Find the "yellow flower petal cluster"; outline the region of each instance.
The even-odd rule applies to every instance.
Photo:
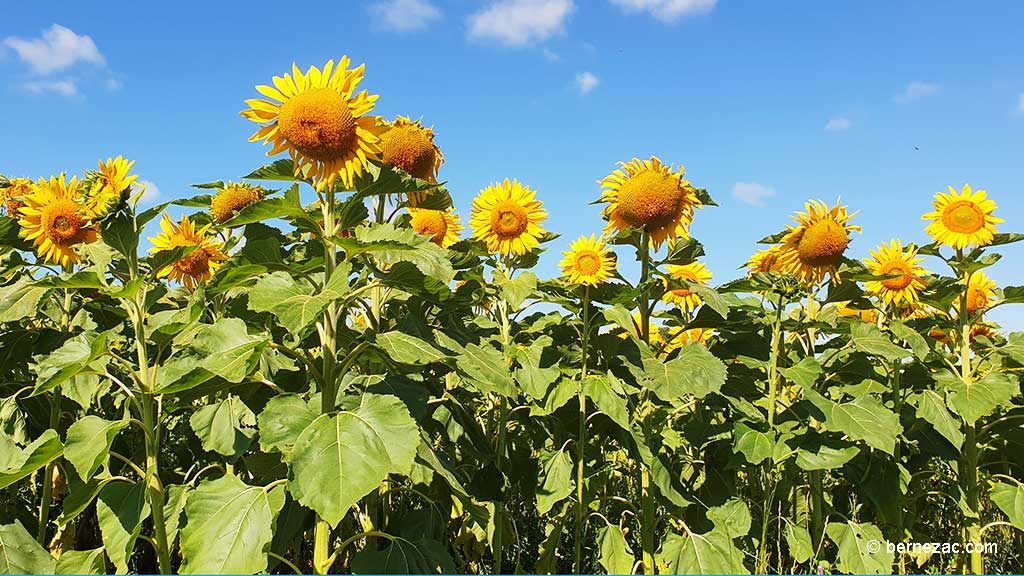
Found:
[[[160,252],[180,247],[195,248],[188,254],[158,271],[158,277],[165,278],[178,282],[190,289],[194,289],[202,282],[206,282],[228,257],[224,250],[223,243],[214,241],[209,234],[212,224],[199,228],[185,215],[179,223],[175,223],[166,213],[161,220],[161,232],[158,236],[149,238],[153,245],[149,252]]]
[[[91,213],[86,206],[79,181],[74,176],[68,181],[63,175],[39,180],[35,187],[24,199],[25,205],[18,209],[20,233],[25,239],[32,242],[39,257],[45,261],[61,265],[65,269],[69,269],[81,259],[75,248],[79,245],[94,242],[98,237],[98,229],[91,219]]]
[[[604,240],[591,235],[590,237],[582,236],[572,243],[569,250],[563,253],[563,258],[560,264],[564,276],[569,284],[579,286],[579,285],[596,286],[610,279],[615,273],[615,259]]]
[[[501,183],[495,183],[486,188],[474,199],[470,220],[474,238],[484,242],[490,252],[505,255],[524,255],[538,246],[546,231],[540,226],[547,219],[547,214],[531,189],[515,180],[506,179]]]
[[[938,193],[933,201],[934,211],[924,214],[921,219],[933,221],[927,226],[927,231],[934,241],[958,250],[970,246],[979,247],[991,244],[997,231],[994,225],[1004,221],[992,215],[996,208],[995,202],[987,198],[985,190],[972,191],[971,187],[965,184],[961,192],[957,193],[951,185],[948,194]]]
[[[647,160],[633,159],[627,163],[620,163],[621,168],[613,172],[599,183],[605,188],[600,201],[608,204],[601,215],[607,220],[606,233],[615,233],[632,229],[641,229],[649,234],[653,245],[656,249],[669,238],[687,238],[695,210],[702,205],[689,181],[684,179],[684,170],[681,165],[676,171],[669,165],[663,165],[657,156]]]

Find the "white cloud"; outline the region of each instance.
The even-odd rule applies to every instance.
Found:
[[[423,29],[441,18],[441,11],[428,0],[383,0],[369,6],[370,13],[382,27],[400,32],[409,32]]]
[[[30,65],[34,72],[44,75],[66,69],[80,61],[103,65],[105,61],[92,39],[88,36],[80,35],[65,27],[55,24],[43,32],[41,37],[29,40],[15,37],[6,37],[2,43],[16,52],[22,60]]]
[[[711,11],[716,4],[716,0],[611,0],[612,3],[621,7],[628,13],[633,12],[648,12],[656,18],[667,23],[675,23],[684,16],[695,15]]]
[[[527,45],[533,42],[546,40],[555,34],[563,31],[565,22],[575,8],[573,0],[498,0],[491,3],[488,7],[469,16],[469,37],[475,39],[490,39],[507,46],[518,47]]]
[[[932,83],[915,81],[908,84],[906,88],[900,93],[894,96],[894,101],[902,103],[907,103],[920,100],[929,96],[936,94],[939,90],[939,85]]]
[[[49,92],[57,93],[69,97],[77,94],[77,86],[72,80],[58,80],[56,81],[31,81],[24,84],[25,89],[34,94],[41,94]]]
[[[161,195],[159,187],[154,182],[146,180],[138,180],[133,186],[133,193],[137,193],[138,189],[145,189],[140,200],[141,203],[152,203],[158,200]]]
[[[732,190],[732,195],[744,202],[753,206],[763,206],[765,200],[776,195],[774,188],[754,182],[745,183],[740,182],[735,184]]]
[[[555,52],[546,47],[541,50],[544,58],[551,62],[557,62],[560,60],[560,56]]]
[[[851,127],[851,122],[848,118],[842,117],[832,117],[826,124],[824,128],[827,131],[845,131]]]
[[[593,90],[599,85],[600,81],[598,77],[590,72],[585,71],[577,74],[575,78],[575,83],[577,88],[581,94],[587,94]]]

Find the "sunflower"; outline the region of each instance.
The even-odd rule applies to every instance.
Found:
[[[634,159],[627,163],[619,163],[620,167],[599,183],[605,188],[600,201],[608,203],[601,215],[608,221],[605,232],[619,232],[631,229],[641,229],[649,233],[656,250],[667,238],[686,237],[696,208],[700,206],[700,202],[689,182],[683,178],[684,170],[681,165],[677,171],[673,171],[670,165],[663,165],[656,156],[646,160]]]
[[[714,334],[713,330],[702,328],[690,328],[692,329],[681,330],[673,329],[677,332],[670,332],[670,339],[667,343],[665,349],[666,355],[688,343],[697,343],[706,344]]]
[[[25,205],[22,199],[27,196],[35,192],[36,186],[31,180],[23,178],[11,178],[8,186],[0,189],[0,213],[8,217],[16,219],[19,217],[19,209]]]
[[[772,246],[771,248],[757,251],[744,266],[750,269],[750,273],[781,272],[781,257],[784,249],[780,246]]]
[[[949,186],[949,194],[937,193],[933,202],[934,211],[923,215],[922,220],[933,220],[927,227],[927,231],[934,241],[959,250],[971,245],[979,247],[991,244],[996,232],[995,224],[1004,221],[992,215],[996,207],[994,201],[987,199],[985,190],[972,191],[969,185],[965,184],[961,193],[957,193],[953,187]]]
[[[793,217],[798,225],[788,226],[789,230],[782,239],[779,264],[783,271],[793,274],[806,284],[813,285],[821,283],[827,275],[837,279],[837,268],[851,240],[850,231],[862,231],[859,226],[847,224],[856,213],[848,215],[847,208],[838,203],[830,209],[825,203],[818,201],[811,201],[805,204],[806,213],[802,212]]]
[[[546,233],[540,224],[548,218],[541,202],[535,199],[535,193],[526,186],[522,185],[516,180],[509,181],[506,177],[503,183],[495,183],[482,190],[474,200],[470,220],[474,238],[485,242],[489,251],[507,256],[526,254],[539,245],[540,238]]]
[[[869,308],[861,309],[850,306],[851,302],[847,301],[842,303],[836,308],[837,314],[841,317],[846,317],[859,316],[863,322],[871,324],[876,324],[879,318],[877,309],[873,308]]]
[[[387,130],[380,135],[381,159],[384,165],[400,169],[416,178],[436,183],[439,168],[444,162],[444,156],[439,148],[434,142],[434,133],[431,128],[423,127],[420,120],[414,121],[407,117],[397,116],[395,120],[387,125]]]
[[[343,56],[335,68],[333,61],[328,61],[322,71],[313,65],[304,75],[294,63],[292,73],[273,78],[273,86],[256,86],[260,93],[277,102],[258,99],[246,100],[249,109],[241,113],[243,117],[264,125],[250,137],[250,141],[264,140],[264,144],[273,144],[269,157],[287,150],[294,163],[294,173],[312,177],[318,190],[331,185],[339,178],[346,187],[351,188],[355,177],[363,173],[371,159],[379,156],[380,128],[377,117],[365,115],[373,109],[378,96],[355,91],[364,74],[364,64],[349,71],[349,59]]]
[[[684,265],[667,265],[668,275],[674,280],[702,285],[707,285],[713,276],[703,263],[694,262]],[[702,300],[698,295],[687,288],[679,288],[669,289],[669,279],[667,276],[664,280],[666,291],[662,298],[663,302],[679,305],[684,311],[692,311],[701,305]]]
[[[89,173],[89,185],[85,191],[85,202],[93,217],[98,220],[103,218],[110,214],[127,195],[133,183],[138,179],[138,175],[130,175],[129,173],[136,161],[126,161],[121,155],[116,158],[108,158],[106,162],[100,160],[99,165],[99,171]]]
[[[877,295],[887,305],[897,306],[902,302],[912,307],[917,301],[919,292],[925,287],[924,268],[919,265],[923,258],[917,257],[917,248],[910,246],[905,248],[899,240],[893,240],[887,245],[883,244],[871,252],[871,258],[866,258],[865,263],[872,274],[880,276],[900,275],[893,278],[867,281],[865,286],[867,293]]]
[[[264,188],[243,183],[229,183],[216,194],[211,201],[210,210],[211,215],[218,224],[222,224],[229,220],[244,208],[262,199],[265,194]]]
[[[458,215],[452,209],[442,210],[420,209],[411,207],[407,209],[411,216],[410,226],[419,234],[431,237],[432,241],[442,248],[446,248],[459,241],[459,235],[464,230]]]
[[[98,236],[97,228],[90,220],[89,212],[84,205],[77,177],[67,181],[63,175],[39,180],[33,192],[24,197],[25,205],[19,208],[21,235],[27,240],[31,240],[35,246],[37,254],[46,261],[59,264],[65,269],[69,269],[81,259],[74,249],[76,245],[94,242]]]
[[[604,240],[591,235],[590,237],[582,236],[569,245],[570,250],[563,253],[564,257],[560,265],[569,284],[577,286],[581,285],[596,286],[610,279],[615,272],[615,261],[614,254],[609,250]]]
[[[162,268],[158,273],[158,277],[180,282],[189,289],[195,289],[199,283],[209,280],[222,263],[228,259],[223,243],[214,241],[207,235],[213,224],[197,229],[195,225],[187,216],[183,216],[180,223],[176,224],[166,213],[160,222],[162,231],[158,236],[149,238],[153,245],[149,252],[159,252],[181,247],[196,247],[193,251],[177,261]]]
[[[995,292],[996,284],[981,271],[975,271],[970,277],[968,282],[967,299],[967,312],[969,316],[973,316],[977,313],[989,307],[995,300]]]

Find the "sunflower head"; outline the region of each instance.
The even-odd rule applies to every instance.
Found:
[[[21,237],[33,242],[38,257],[68,269],[81,260],[75,249],[77,245],[94,242],[98,236],[98,232],[83,201],[79,181],[74,176],[68,182],[63,175],[39,180],[34,190],[24,198],[25,205],[18,210]]]
[[[463,228],[459,218],[453,209],[443,210],[437,210],[414,208],[410,207],[408,210],[411,216],[410,225],[419,234],[429,236],[434,243],[443,248],[447,248],[458,241]]]
[[[506,256],[526,254],[538,246],[545,232],[541,225],[547,219],[547,213],[542,209],[543,203],[535,199],[535,193],[528,187],[515,180],[506,179],[501,183],[495,183],[482,190],[474,200],[470,220],[474,238],[485,242],[489,251]]]
[[[25,205],[23,201],[24,197],[34,193],[36,189],[36,185],[31,180],[23,178],[11,178],[8,186],[0,189],[0,214],[15,219],[19,218],[19,211],[21,207]]]
[[[207,225],[199,229],[187,216],[183,216],[179,223],[175,223],[166,213],[161,220],[161,232],[155,237],[149,238],[153,245],[149,252],[159,252],[181,247],[194,249],[182,258],[162,268],[157,276],[179,282],[190,289],[196,288],[199,283],[209,280],[213,274],[228,257],[224,250],[224,243],[216,242],[208,235],[211,225]]]
[[[710,282],[712,275],[705,265],[699,262],[693,262],[685,265],[671,265],[667,266],[668,275],[674,280],[702,285],[706,285]],[[698,295],[686,288],[668,289],[669,281],[667,277],[664,281],[666,291],[662,298],[664,302],[678,305],[682,310],[687,312],[692,311],[701,305],[702,301]]]
[[[700,206],[700,201],[690,183],[683,178],[684,170],[682,166],[675,172],[670,165],[663,165],[656,156],[646,160],[634,159],[627,163],[620,163],[621,168],[613,172],[599,183],[605,188],[600,201],[608,203],[601,215],[608,221],[606,232],[619,232],[631,229],[640,229],[649,233],[655,249],[669,238],[686,237],[695,209]]]
[[[799,212],[793,219],[798,223],[791,227],[782,239],[781,268],[786,272],[793,274],[806,284],[817,284],[824,280],[825,276],[837,276],[837,268],[851,240],[849,232],[862,230],[859,226],[847,224],[856,213],[849,214],[846,207],[838,203],[831,208],[821,201],[811,201],[805,204],[806,212]]]
[[[591,235],[590,237],[582,236],[572,243],[569,251],[563,253],[563,259],[560,264],[564,276],[569,284],[577,286],[582,285],[595,286],[606,281],[612,277],[615,272],[615,261],[613,253],[609,250],[604,240]]]
[[[904,247],[899,240],[892,240],[888,245],[883,244],[871,252],[871,256],[865,260],[868,270],[873,274],[879,276],[895,276],[884,280],[874,280],[866,282],[866,291],[879,297],[886,305],[896,305],[905,304],[912,307],[917,302],[919,292],[925,287],[924,270],[920,264],[922,260],[917,254],[917,249],[911,246]]]
[[[133,183],[138,179],[138,175],[128,174],[136,161],[126,161],[122,156],[99,161],[99,170],[89,173],[88,183],[84,189],[86,205],[95,219],[100,220],[112,213],[122,201],[126,199]]]
[[[953,187],[949,186],[949,193],[938,193],[933,201],[934,211],[924,214],[921,219],[933,221],[927,226],[927,231],[934,241],[958,250],[971,246],[979,247],[991,244],[996,232],[995,224],[1004,221],[992,215],[996,207],[994,202],[988,199],[985,190],[972,191],[971,187],[965,184],[961,192],[957,193]]]
[[[380,136],[381,158],[384,165],[400,169],[414,177],[436,183],[438,171],[444,160],[442,152],[434,142],[434,131],[428,127],[423,127],[420,120],[414,121],[407,117],[397,116],[395,120],[387,125],[387,130]]]
[[[995,290],[996,286],[995,282],[986,276],[983,271],[976,271],[970,275],[967,292],[967,312],[969,316],[973,316],[979,312],[989,307],[995,301]]]
[[[218,192],[211,201],[210,212],[215,222],[222,224],[230,219],[242,209],[262,199],[265,194],[264,188],[243,183],[229,183]]]
[[[241,113],[243,117],[263,125],[249,140],[273,144],[268,156],[287,151],[293,160],[295,175],[304,174],[313,179],[318,190],[331,185],[338,179],[347,187],[351,188],[355,177],[363,173],[372,158],[379,157],[381,128],[377,117],[367,116],[378,97],[369,95],[366,91],[356,93],[356,88],[363,78],[364,66],[349,70],[350,59],[343,57],[335,68],[333,61],[328,61],[322,71],[313,65],[304,74],[294,63],[291,74],[273,78],[273,86],[257,86],[257,90],[271,100],[253,99],[245,101],[249,108]]]
[[[757,273],[782,272],[781,259],[783,250],[781,246],[774,246],[768,249],[757,251],[743,267],[749,268],[751,274]]]
[[[713,330],[702,328],[692,328],[684,330],[671,329],[664,351],[666,355],[680,348],[689,343],[695,343],[706,344],[714,334]]]

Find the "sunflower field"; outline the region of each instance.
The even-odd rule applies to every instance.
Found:
[[[360,88],[365,69],[346,59],[275,76],[241,112],[275,161],[234,180],[197,184],[198,194],[142,210],[135,163],[117,156],[80,175],[0,179],[0,573],[868,573],[1024,571],[1024,333],[1006,334],[985,318],[996,307],[1024,302],[1024,286],[997,286],[985,275],[1000,246],[1019,241],[986,193],[961,184],[921,201],[921,221],[933,243],[919,246],[892,239],[858,262],[845,253],[861,225],[854,206],[816,201],[769,230],[738,279],[714,283],[690,223],[715,216],[712,195],[684,177],[683,167],[654,157],[627,160],[605,174],[586,175],[604,216],[561,257],[562,276],[544,279],[531,271],[556,234],[547,229],[542,193],[505,175],[477,195],[471,206],[456,206],[438,173],[445,160],[430,127],[401,115],[392,121],[372,115],[378,96]],[[970,550],[893,552],[893,545],[924,542],[975,544]],[[620,273],[616,256],[637,260],[635,278]],[[164,213],[170,205],[189,214],[178,219]]]

